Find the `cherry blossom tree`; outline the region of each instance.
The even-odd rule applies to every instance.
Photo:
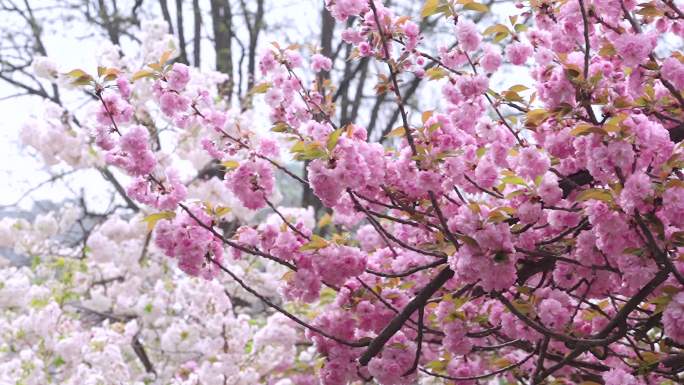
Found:
[[[474,0],[425,0],[419,16],[404,15],[379,0],[330,0],[325,3],[332,17],[345,28],[339,34],[349,48],[348,60],[377,63],[376,98],[390,98],[400,121],[380,142],[370,140],[364,125],[339,121],[335,84],[321,74],[337,71],[333,61],[314,47],[274,42],[264,46],[258,65],[259,78],[249,92],[256,100],[253,110],[232,110],[216,93],[226,76],[201,72],[175,60],[175,53],[162,47],[93,70],[43,71],[45,75],[93,96],[76,130],[72,113],[61,111],[31,124],[27,141],[47,156],[79,165],[108,164],[128,175],[122,192],[142,213],[128,221],[111,218],[97,228],[77,262],[55,259],[57,289],[47,304],[17,304],[14,295],[4,296],[14,309],[2,329],[16,333],[8,350],[14,370],[32,374],[39,361],[48,374],[58,376],[65,364],[75,378],[87,378],[90,365],[72,361],[94,358],[125,356],[118,339],[131,340],[140,376],[154,374],[152,367],[169,366],[161,377],[185,384],[248,381],[284,384],[413,383],[634,384],[678,384],[684,370],[684,104],[683,7],[676,1],[533,0],[517,3],[491,22],[477,17],[491,8]],[[51,321],[69,332],[83,327],[57,321],[72,292],[87,299],[84,306],[109,321],[91,332],[90,344],[76,353],[46,336]],[[241,323],[241,316],[230,315],[226,287],[239,288],[244,296],[267,307],[274,314],[258,332]],[[281,207],[279,182],[286,179],[313,193],[327,210],[316,218],[310,209]],[[129,320],[97,301],[111,300],[103,290],[122,291],[113,307],[153,302]],[[184,318],[155,322],[146,318],[170,295],[176,299],[170,311],[189,311]],[[10,270],[12,290],[24,290],[45,271],[39,267],[36,272]],[[426,19],[444,24],[452,31],[448,40],[436,42],[421,27]],[[133,277],[92,290],[70,288],[114,278],[123,269],[142,270]],[[401,85],[417,79],[421,104],[408,105]],[[199,359],[169,358],[173,346],[199,348]],[[207,159],[221,165],[220,178],[196,178]],[[50,146],[50,140],[30,142],[47,132],[68,138],[68,146]],[[34,224],[42,238],[58,230],[54,218]],[[65,283],[62,270],[71,262],[88,267]],[[44,348],[17,349],[28,334],[37,334]],[[261,350],[234,351],[246,341],[260,341]],[[153,283],[173,264],[183,272]],[[142,346],[159,344],[165,355],[153,356]],[[140,297],[125,290],[152,284]],[[513,84],[502,89],[496,80],[515,76]],[[306,162],[304,176],[291,165]],[[158,133],[161,126],[169,127],[168,139]],[[7,225],[7,233],[28,226]],[[91,271],[108,268],[106,276]]]

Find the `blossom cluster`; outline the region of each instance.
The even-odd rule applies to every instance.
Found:
[[[519,4],[507,22],[481,27],[469,19],[469,12],[488,8],[476,2],[427,1],[421,17],[442,17],[452,30],[453,40],[429,53],[419,22],[376,1],[338,0],[325,2],[334,19],[346,26],[340,37],[350,48],[350,59],[373,60],[383,71],[374,90],[391,101],[402,124],[377,141],[360,122],[338,124],[333,83],[320,80],[335,68],[333,60],[313,51],[308,67],[299,46],[267,45],[259,62],[260,80],[250,93],[263,95],[274,137],[263,138],[212,97],[209,89],[193,85],[193,71],[166,55],[137,74],[114,67],[110,79],[89,83],[98,98],[95,139],[107,162],[134,178],[127,195],[156,212],[145,219],[154,226],[154,244],[187,274],[207,279],[206,285],[230,279],[271,308],[303,327],[322,365],[314,370],[323,385],[339,385],[373,379],[381,385],[408,384],[435,378],[468,385],[489,377],[511,382],[670,384],[680,382],[684,341],[684,176],[684,97],[681,91],[684,58],[679,51],[668,52],[659,35],[683,37],[684,21],[675,2],[544,1]],[[245,222],[231,228],[223,217],[233,209],[209,200],[187,200],[187,187],[159,149],[153,149],[154,133],[136,111],[154,104],[158,116],[186,136],[195,136],[204,156],[220,167],[222,192],[234,197],[234,205],[253,213],[269,211],[271,216],[263,223]],[[311,190],[326,209],[318,219],[308,210],[285,210],[274,203],[280,176]],[[233,266],[251,258],[277,266],[285,273],[269,282],[286,303],[282,305],[235,274]],[[439,101],[421,100],[417,108],[403,99],[401,84],[409,80],[423,81],[425,94],[436,91]],[[531,82],[501,89],[494,77],[509,69],[529,72]],[[295,161],[303,161],[307,171],[302,177],[277,158],[288,151]],[[193,373],[197,367],[187,362],[181,369]],[[149,92],[133,93],[129,83]],[[309,86],[306,74],[317,75]],[[196,189],[215,189],[208,183]],[[292,383],[309,383],[299,377]]]
[[[62,219],[58,221],[51,215],[42,216],[32,222],[7,218],[3,220],[0,245],[35,255],[30,266],[17,267],[8,265],[6,260],[0,260],[0,382],[33,385],[56,384],[132,384],[161,383],[178,385],[207,384],[255,384],[264,376],[287,383],[308,384],[314,379],[309,371],[288,372],[288,368],[311,361],[313,353],[295,346],[304,337],[295,324],[280,314],[250,317],[233,304],[243,296],[230,283],[220,279],[207,280],[180,273],[169,264],[163,250],[145,242],[145,225],[138,216],[127,220],[113,215],[90,232],[86,249],[61,247],[57,239],[71,228],[81,213],[73,207],[59,213]],[[278,270],[268,269],[258,273],[247,273],[246,262],[240,265],[245,277],[272,279]]]

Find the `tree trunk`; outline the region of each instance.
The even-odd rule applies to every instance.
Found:
[[[159,0],[160,5],[162,13],[164,19],[167,23],[168,27],[168,32],[171,34],[175,33],[174,32],[170,14],[168,6],[167,0]]]
[[[219,86],[219,93],[230,105],[232,98],[234,81],[233,80],[232,36],[232,10],[229,0],[211,0],[211,10],[214,39],[214,43],[216,55],[216,70],[229,76],[228,80]]]
[[[180,55],[178,61],[185,64],[189,64],[188,60],[186,42],[184,33],[183,16],[183,10],[182,6],[183,0],[176,0],[176,10],[177,14],[176,21],[178,32],[179,45],[180,51]]]
[[[201,59],[201,31],[202,19],[201,12],[199,4],[199,0],[193,0],[194,35],[193,38],[193,65],[199,68]]]

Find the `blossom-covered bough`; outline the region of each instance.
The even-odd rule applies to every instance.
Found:
[[[312,74],[333,70],[331,60],[315,52],[307,69],[298,46],[269,45],[259,63],[262,78],[251,92],[264,94],[273,132],[265,135],[231,115],[211,95],[213,91],[190,85],[194,73],[185,65],[170,62],[168,53],[144,68],[99,68],[97,77],[77,69],[67,75],[97,98],[95,142],[107,162],[120,168],[133,178],[126,190],[129,197],[155,212],[144,219],[154,228],[152,241],[188,275],[235,283],[302,328],[324,364],[302,369],[308,376],[272,373],[268,381],[287,379],[293,383],[343,384],[373,380],[381,384],[505,382],[539,384],[680,384],[684,367],[684,156],[684,57],[680,51],[684,29],[684,13],[675,1],[646,2],[597,0],[531,1],[518,4],[506,23],[478,27],[469,17],[488,8],[474,1],[427,0],[420,16],[453,24],[455,38],[434,54],[425,49],[418,21],[395,13],[379,1],[328,0],[328,9],[340,24],[349,23],[341,37],[353,47],[350,61],[369,57],[381,69],[375,91],[394,99],[402,124],[388,134],[384,144],[370,142],[362,125],[336,122],[333,85]],[[225,184],[242,209],[272,211],[272,221],[226,233],[220,224],[231,209],[209,199],[190,199],[177,169],[152,149],[154,140],[142,117],[167,121],[178,129],[201,133],[197,142],[225,171]],[[276,206],[276,177],[287,178],[311,190],[330,211],[316,224]],[[233,270],[249,255],[285,270],[278,287],[284,303]],[[419,112],[402,98],[400,83],[417,77],[426,83],[423,93],[442,90],[433,107]],[[534,82],[496,91],[490,79],[513,65],[514,71],[526,71]],[[279,156],[286,151],[308,164],[306,179],[287,169]]]

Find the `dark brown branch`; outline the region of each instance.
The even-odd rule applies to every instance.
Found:
[[[398,315],[394,317],[386,327],[382,330],[380,334],[371,341],[367,348],[358,360],[361,365],[364,366],[381,351],[387,341],[398,331],[417,309],[423,307],[430,298],[435,293],[450,279],[454,276],[454,272],[448,267],[444,269],[419,292],[406,306]]]

